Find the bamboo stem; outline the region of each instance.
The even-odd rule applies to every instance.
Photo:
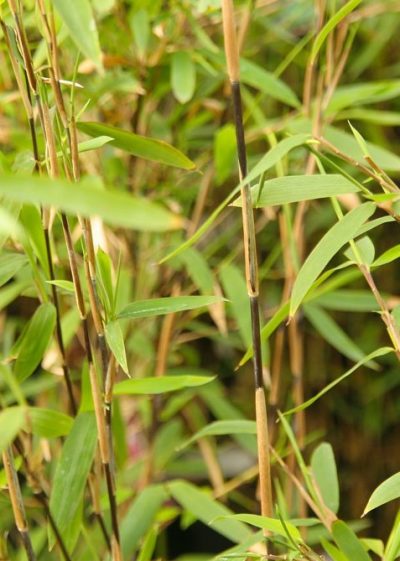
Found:
[[[242,202],[242,214],[246,277],[247,288],[250,304],[253,348],[253,368],[255,383],[255,403],[257,428],[258,456],[261,490],[261,511],[262,515],[271,517],[273,513],[272,502],[272,489],[270,469],[269,444],[267,413],[262,371],[262,360],[260,332],[258,270],[255,230],[250,185],[246,183],[241,190]],[[224,38],[228,72],[230,81],[236,133],[240,180],[244,179],[247,174],[247,160],[242,111],[239,69],[239,59],[236,35],[233,4],[232,0],[222,0],[222,6]]]

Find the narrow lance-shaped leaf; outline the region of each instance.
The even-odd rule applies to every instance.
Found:
[[[212,529],[223,535],[235,543],[239,543],[251,537],[251,531],[247,526],[238,520],[230,520],[221,518],[234,514],[225,506],[221,504],[206,493],[196,488],[195,486],[183,481],[175,481],[168,484],[168,489],[175,500],[186,510],[203,523],[211,525]]]
[[[331,175],[292,176],[280,177],[268,180],[264,182],[260,189],[258,185],[252,188],[252,197],[254,207],[259,208],[297,202],[331,197],[351,193],[355,193],[359,191],[356,185],[341,175],[329,174]],[[239,198],[233,202],[233,206],[241,206],[241,198]]]
[[[96,24],[89,0],[54,0],[54,4],[62,19],[68,29],[71,36],[74,41],[83,54],[94,62],[98,67],[102,68],[101,52]]]
[[[50,509],[61,535],[68,529],[73,521],[83,496],[86,483],[95,453],[97,440],[97,430],[94,413],[86,412],[78,415],[71,430],[64,444],[61,455],[57,465],[50,500]],[[52,547],[55,542],[55,537],[51,534],[49,543]]]
[[[107,324],[105,328],[105,333],[107,342],[110,348],[116,359],[126,374],[128,374],[128,368],[123,333],[121,327],[118,321],[112,321]]]
[[[187,103],[193,96],[195,90],[196,80],[196,69],[191,56],[188,52],[181,51],[173,53],[171,60],[171,85],[175,98],[181,103]]]
[[[107,136],[112,138],[110,144],[129,153],[142,158],[167,165],[184,169],[191,170],[195,168],[195,164],[180,151],[167,143],[160,140],[139,135],[112,126],[94,122],[81,122],[77,124],[78,129],[92,137]]]
[[[316,482],[318,486],[323,500],[326,506],[335,513],[337,513],[339,506],[339,487],[337,471],[333,450],[329,443],[323,442],[314,451],[311,458],[311,468]]]
[[[364,358],[347,371],[342,375],[326,386],[318,393],[314,396],[302,404],[285,412],[284,415],[288,415],[306,409],[314,403],[329,391],[353,373],[359,368],[368,362],[374,359],[385,355],[389,353],[394,351],[394,349],[389,347],[382,347],[371,353]]]
[[[221,300],[221,298],[213,296],[182,296],[178,297],[169,297],[137,301],[130,304],[119,313],[117,317],[120,319],[125,319],[130,318],[134,319],[158,316],[201,308],[211,305]]]
[[[352,529],[344,522],[340,520],[338,520],[333,523],[332,529],[332,533],[335,541],[339,547],[340,550],[344,552],[349,561],[371,561],[371,558],[368,554]]]
[[[40,363],[52,337],[54,331],[56,319],[56,312],[54,306],[49,303],[43,303],[36,311],[29,323],[27,328],[23,333],[21,339],[18,343],[18,355],[14,367],[14,372],[19,381],[23,381],[33,373]]]
[[[229,420],[215,421],[204,427],[197,432],[189,439],[179,446],[179,451],[200,439],[207,436],[243,434],[257,434],[256,421],[240,419],[238,420]]]
[[[400,498],[400,472],[395,474],[381,483],[374,491],[368,501],[363,513],[363,516],[372,510],[381,506],[393,500]]]
[[[292,291],[290,307],[290,316],[294,315],[302,301],[314,282],[337,252],[356,235],[358,230],[361,226],[375,211],[375,205],[372,203],[364,203],[348,213],[331,228],[322,238],[309,255],[300,270],[296,278]]]
[[[98,216],[111,225],[135,229],[143,231],[166,231],[181,227],[181,219],[157,204],[122,192],[107,190],[98,188],[98,182],[90,178],[84,178],[80,183],[71,183],[61,179],[53,180],[38,177],[9,175],[1,177],[0,186],[0,195],[4,195],[7,199],[17,202],[37,204],[46,207],[54,207],[68,214],[79,214],[87,217]]]
[[[208,383],[212,381],[214,377],[187,375],[171,376],[167,376],[155,377],[151,377],[136,379],[125,380],[116,384],[114,388],[114,395],[136,395],[161,394],[190,387],[197,387]]]

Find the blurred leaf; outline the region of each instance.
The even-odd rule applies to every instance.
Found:
[[[187,440],[179,446],[179,450],[184,448],[204,437],[211,436],[222,435],[245,434],[257,434],[257,430],[255,421],[242,419],[237,420],[229,420],[215,421],[209,424],[194,434],[191,438]]]
[[[52,337],[55,328],[56,320],[56,311],[54,306],[49,303],[44,303],[39,306],[32,317],[18,342],[18,355],[14,365],[14,371],[15,375],[20,382],[29,377],[39,365],[48,346]]]
[[[171,59],[171,85],[172,91],[176,99],[181,103],[187,103],[193,96],[196,84],[196,69],[191,56],[187,51],[179,51],[172,54]]]
[[[395,474],[387,479],[376,488],[369,499],[363,513],[363,516],[372,510],[400,497],[400,472]]]
[[[242,58],[240,61],[240,77],[242,82],[259,90],[266,94],[268,96],[278,100],[292,107],[298,108],[300,103],[297,97],[287,84],[260,66],[253,62]]]
[[[114,388],[114,395],[134,395],[161,394],[167,392],[175,391],[189,387],[195,387],[203,385],[213,380],[213,377],[184,375],[177,376],[169,376],[151,377],[136,379],[125,380],[116,384]]]
[[[219,273],[225,293],[229,301],[227,307],[231,309],[239,330],[243,342],[246,348],[251,344],[251,324],[249,302],[247,291],[246,282],[241,271],[234,264],[229,264],[222,267]]]
[[[359,189],[342,175],[329,175],[289,176],[271,179],[264,182],[260,191],[259,186],[252,187],[252,194],[253,204],[255,208],[260,208],[308,200],[312,200],[336,196],[343,194],[359,192]],[[241,207],[241,198],[237,198],[232,205]]]
[[[216,177],[216,181],[218,185],[222,184],[225,180],[229,178],[236,166],[236,162],[237,158],[236,153],[236,138],[235,127],[231,124],[226,124],[217,131],[214,138],[214,157]]]
[[[351,84],[338,87],[335,91],[327,108],[327,113],[332,113],[337,112],[347,107],[352,107],[364,104],[376,103],[398,97],[400,93],[400,80],[385,80],[373,82]],[[346,118],[352,118],[350,113]],[[385,112],[378,112],[384,115]]]
[[[341,520],[338,520],[333,523],[332,532],[334,539],[341,551],[343,551],[348,559],[352,561],[371,561],[371,559],[352,529]]]
[[[25,411],[23,407],[9,407],[0,412],[0,453],[2,453],[12,442],[26,422],[25,415]]]
[[[332,447],[329,443],[323,442],[314,451],[311,458],[311,468],[316,482],[320,491],[324,504],[335,513],[337,513],[339,508],[339,484],[335,459]]]
[[[9,199],[19,202],[38,204],[47,207],[53,206],[64,212],[74,215],[78,214],[88,217],[97,215],[109,223],[117,226],[147,231],[165,231],[181,227],[181,219],[159,205],[147,200],[116,191],[97,189],[97,182],[87,178],[76,184],[61,179],[51,180],[46,178],[15,176],[2,176],[0,184],[0,194],[5,196]]]
[[[73,419],[69,416],[59,411],[36,407],[30,407],[28,411],[30,421],[32,429],[32,433],[45,438],[53,438],[68,435],[73,425]]]
[[[215,296],[178,296],[176,297],[168,297],[137,301],[130,304],[121,311],[117,317],[120,319],[134,318],[133,319],[163,315],[196,309],[206,307],[222,300]]]
[[[195,164],[176,148],[163,141],[138,135],[115,127],[95,122],[78,122],[77,128],[86,134],[94,137],[107,136],[113,139],[110,144],[135,156],[163,164],[180,168],[187,170],[191,170],[195,168]]]
[[[65,533],[73,522],[80,504],[83,498],[84,491],[95,453],[97,441],[97,429],[94,413],[86,412],[78,415],[74,421],[73,426],[63,446],[61,456],[56,467],[50,499],[50,509],[61,536]],[[50,532],[49,537],[50,548],[54,546],[55,536]],[[73,549],[74,544],[69,544],[69,549]]]
[[[138,547],[141,538],[146,534],[153,524],[157,514],[160,510],[162,504],[168,497],[164,485],[150,485],[145,488],[135,499],[123,519],[121,525],[121,542],[123,558],[127,559],[131,558]]]
[[[123,333],[119,321],[113,321],[105,325],[105,334],[107,342],[118,363],[119,363],[125,373],[129,375]]]
[[[290,316],[294,315],[302,301],[314,282],[329,262],[340,249],[354,237],[360,227],[375,211],[375,206],[371,203],[364,203],[349,212],[331,228],[328,231],[318,243],[307,257],[296,278],[292,291],[290,309]]]
[[[213,274],[205,258],[200,251],[194,248],[188,248],[181,254],[179,258],[185,265],[190,276],[198,289],[204,294],[212,294],[214,289],[214,281]]]
[[[0,255],[0,286],[2,286],[7,282],[28,262],[26,256],[22,254],[18,253],[5,252]]]
[[[333,319],[330,315],[326,313],[323,309],[316,305],[312,304],[308,304],[304,306],[304,311],[307,318],[318,332],[322,335],[322,337],[342,354],[347,357],[356,362],[364,359],[366,355]],[[371,368],[378,369],[378,365],[372,361],[368,363],[365,363]]]
[[[100,48],[96,24],[89,0],[54,0],[54,4],[76,45],[85,56],[95,62],[98,68],[102,69],[102,54]]]
[[[146,54],[151,31],[148,11],[145,9],[141,9],[134,12],[129,18],[129,23],[132,30],[133,35],[137,50],[138,56],[143,59]]]
[[[186,510],[206,525],[211,525],[211,528],[223,535],[235,543],[238,543],[251,537],[251,532],[246,525],[237,520],[220,519],[233,514],[226,506],[213,499],[209,494],[200,490],[193,485],[184,481],[177,480],[167,484],[167,488],[175,500]]]
[[[315,40],[312,48],[311,57],[311,61],[314,61],[317,55],[328,36],[343,19],[349,14],[359,5],[362,0],[349,0],[346,4],[339,9],[328,21],[321,30],[317,36]]]
[[[288,521],[285,520],[285,525],[279,520],[258,515],[250,514],[234,514],[236,515],[227,516],[226,519],[232,519],[241,521],[261,529],[265,529],[274,534],[282,536],[286,538],[288,532],[291,538],[295,541],[302,541],[302,539],[299,530],[292,524]]]

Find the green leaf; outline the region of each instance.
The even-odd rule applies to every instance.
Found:
[[[317,394],[299,406],[291,409],[285,412],[284,415],[288,415],[306,409],[314,403],[334,387],[345,379],[358,369],[369,361],[387,354],[394,351],[391,347],[382,347],[371,353],[361,360],[354,366],[332,382],[326,386]]]
[[[257,430],[255,421],[242,419],[238,420],[229,420],[215,421],[202,428],[191,437],[179,446],[179,450],[184,448],[204,437],[222,435],[245,434],[257,434]]]
[[[205,294],[212,294],[214,289],[214,279],[213,274],[205,258],[200,251],[194,248],[189,248],[178,257],[185,265],[189,274],[199,291]]]
[[[97,429],[94,413],[86,412],[78,415],[68,436],[65,441],[60,458],[56,467],[50,500],[50,509],[61,536],[70,528],[83,497],[86,483],[94,457],[97,443]],[[49,541],[51,548],[55,542],[55,537],[51,535]]]
[[[386,251],[375,260],[372,265],[374,267],[379,267],[383,265],[385,265],[399,258],[400,256],[400,244],[398,244]]]
[[[283,102],[292,107],[298,108],[300,106],[300,102],[294,92],[288,87],[286,83],[281,80],[274,75],[255,63],[242,58],[240,61],[240,77],[242,82],[255,88],[266,94],[268,96]]]
[[[150,485],[143,490],[135,499],[122,521],[121,526],[121,540],[123,559],[131,559],[138,546],[140,540],[152,526],[162,504],[168,497],[164,485]]]
[[[19,352],[14,367],[14,371],[15,375],[20,382],[26,379],[33,373],[40,363],[52,337],[54,331],[56,320],[56,311],[54,306],[48,302],[40,305],[29,322],[18,343]]]
[[[195,164],[180,151],[167,143],[163,141],[138,135],[115,127],[95,122],[81,122],[77,124],[79,130],[92,137],[107,136],[113,139],[110,144],[131,154],[152,161],[187,170],[191,170],[195,168]]]
[[[318,306],[313,304],[306,304],[304,307],[304,311],[307,318],[318,332],[322,335],[324,339],[328,342],[342,354],[347,357],[356,362],[365,358],[365,354],[346,333],[339,326],[332,318],[331,316]],[[377,364],[371,361],[368,366],[374,369],[378,368]]]
[[[79,49],[85,56],[93,61],[100,68],[102,68],[102,54],[100,48],[96,24],[89,0],[54,0],[54,4],[62,20],[68,29],[69,33]]]
[[[376,488],[369,499],[363,513],[363,516],[372,510],[400,497],[400,471],[387,479]]]
[[[22,429],[26,422],[26,410],[22,407],[10,407],[0,412],[0,454],[10,445],[21,429]]]
[[[252,188],[252,196],[254,207],[259,208],[308,200],[312,200],[336,196],[343,194],[359,192],[359,190],[356,185],[341,175],[330,174],[332,175],[289,176],[276,178],[265,181],[261,187],[261,192],[258,185]],[[237,198],[232,205],[241,207],[241,198]]]
[[[173,94],[178,101],[183,104],[191,100],[195,91],[196,79],[196,69],[191,56],[187,51],[180,51],[172,54],[171,61],[171,86]]]
[[[98,149],[109,143],[113,140],[113,138],[108,136],[101,136],[94,138],[87,141],[80,142],[78,145],[78,149],[79,153],[81,153],[89,151]]]
[[[224,291],[229,300],[228,308],[230,308],[237,323],[242,340],[246,348],[251,345],[251,323],[249,302],[246,285],[242,272],[234,264],[229,264],[222,267],[219,274],[221,279]]]
[[[343,551],[347,558],[352,561],[371,561],[371,559],[352,529],[341,520],[338,520],[333,523],[332,530],[332,534],[336,543],[341,551]]]
[[[32,433],[45,438],[53,438],[68,435],[73,425],[73,419],[69,416],[59,411],[36,407],[30,407],[28,411],[32,432]]]
[[[125,373],[129,375],[123,333],[119,321],[112,321],[106,325],[105,330],[105,334],[107,342],[118,363],[119,363]]]
[[[383,101],[396,98],[400,95],[400,80],[387,80],[363,83],[350,84],[338,87],[335,92],[327,108],[327,112],[330,114],[340,111],[347,107],[353,107],[363,104],[377,103]],[[380,113],[384,118],[385,112],[368,110],[366,116],[368,116],[368,111],[376,118],[376,123],[382,124],[379,119]],[[400,123],[393,123],[393,117],[399,118],[399,113],[389,113],[391,120],[391,124],[400,124]],[[349,113],[346,118],[357,118],[357,109],[353,114]]]
[[[342,311],[363,312],[367,311],[368,312],[377,310],[379,307],[374,296],[367,290],[350,290],[345,289],[341,290],[334,290],[328,293],[322,294],[315,299],[315,303],[327,309]]]
[[[0,195],[4,195],[7,199],[19,202],[36,204],[46,207],[54,207],[68,214],[79,214],[86,217],[98,216],[110,224],[117,226],[147,231],[165,231],[181,227],[181,219],[155,203],[117,191],[98,189],[98,182],[90,178],[86,178],[78,183],[71,183],[63,179],[51,180],[47,178],[16,176],[2,176],[0,183]]]
[[[72,281],[64,280],[49,280],[51,281],[46,281],[47,283],[55,286],[69,293],[74,294],[75,292],[75,287],[73,282]]]
[[[309,255],[300,270],[296,278],[292,291],[290,307],[290,316],[294,315],[308,291],[329,262],[340,249],[354,237],[361,226],[375,211],[375,205],[372,203],[364,203],[349,212],[330,229],[322,238]]]
[[[328,21],[321,30],[317,36],[313,45],[311,56],[311,61],[314,62],[317,55],[328,36],[335,27],[349,14],[360,4],[361,0],[350,0],[346,4],[335,13]]]
[[[210,524],[212,529],[223,535],[235,543],[239,543],[251,537],[251,532],[246,525],[237,520],[220,519],[233,514],[228,508],[215,500],[208,494],[200,490],[193,485],[183,481],[178,480],[167,485],[169,491],[175,500],[186,510],[199,520],[208,525]]]
[[[227,516],[226,519],[232,519],[241,521],[261,529],[265,529],[274,534],[282,536],[286,538],[288,532],[291,538],[295,541],[302,541],[302,539],[299,530],[294,525],[287,521],[285,521],[284,526],[280,520],[258,515],[250,514],[234,514],[236,515]]]
[[[4,253],[0,255],[0,286],[3,286],[7,282],[28,262],[26,256],[19,253],[4,252]]]
[[[174,391],[190,387],[197,387],[208,383],[212,381],[215,377],[184,375],[179,375],[177,376],[170,376],[150,377],[138,379],[133,379],[125,380],[116,384],[114,388],[114,395],[135,395],[158,394]]]
[[[117,316],[119,319],[152,317],[196,309],[206,307],[222,300],[215,296],[180,296],[178,297],[170,297],[151,299],[133,302],[123,309]]]
[[[148,10],[141,9],[131,15],[129,19],[130,26],[132,30],[133,35],[139,57],[142,58],[146,55],[149,39],[151,32]]]
[[[339,508],[339,487],[336,464],[333,450],[330,444],[323,442],[314,451],[311,458],[311,468],[316,482],[319,488],[322,499],[326,506],[335,513],[337,513]]]
[[[214,137],[214,158],[216,177],[216,181],[218,185],[222,184],[225,180],[229,178],[236,166],[236,162],[237,158],[236,153],[237,146],[236,141],[235,127],[231,124],[227,124],[217,131]]]

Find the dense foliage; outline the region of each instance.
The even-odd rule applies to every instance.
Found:
[[[0,560],[119,560],[184,559],[189,561],[256,558],[349,561],[394,561],[400,558],[400,493],[399,418],[400,302],[398,294],[400,145],[396,128],[400,124],[398,48],[399,0],[249,0],[235,3],[236,32],[231,33],[220,0],[0,0],[0,333]],[[262,351],[262,380],[267,396],[268,424],[254,410],[254,375],[258,350]],[[271,513],[261,499],[268,486],[262,466],[264,452],[272,472]],[[246,195],[254,208],[257,249],[252,251],[250,207],[246,210]],[[236,35],[241,64],[224,56]],[[240,128],[244,124],[248,175],[240,148]],[[260,309],[261,342],[259,346],[256,316]],[[244,115],[237,113],[240,90]]]

